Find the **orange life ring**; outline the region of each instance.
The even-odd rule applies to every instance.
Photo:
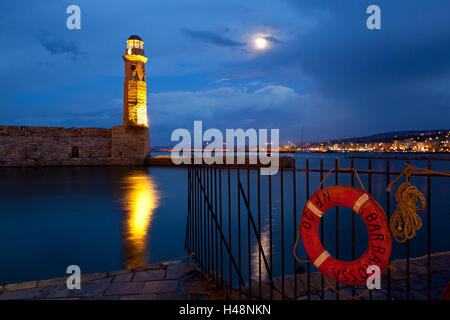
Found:
[[[365,284],[368,278],[367,269],[369,265],[377,265],[382,273],[388,267],[392,246],[392,241],[388,223],[384,211],[378,203],[368,194],[362,190],[346,186],[331,186],[315,192],[305,205],[300,221],[300,229],[303,245],[312,263],[324,274],[342,283],[353,285]],[[357,260],[349,261],[344,261],[338,260],[331,256],[323,247],[319,237],[319,222],[324,213],[332,207],[341,206],[350,208],[361,216],[367,228],[369,235],[369,243],[367,251]]]

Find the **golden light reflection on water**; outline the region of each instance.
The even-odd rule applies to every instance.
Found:
[[[126,212],[126,218],[124,222],[124,245],[125,253],[124,262],[125,268],[130,269],[147,264],[149,258],[147,249],[148,235],[148,231],[152,221],[152,216],[156,208],[158,208],[160,196],[157,190],[156,185],[151,176],[144,173],[136,173],[125,178],[125,184],[123,204]]]

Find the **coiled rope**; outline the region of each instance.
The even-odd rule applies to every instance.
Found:
[[[390,220],[390,227],[392,234],[397,242],[402,243],[415,237],[416,233],[422,226],[422,220],[416,211],[423,210],[426,206],[426,200],[422,192],[416,187],[409,182],[409,177],[414,174],[436,174],[446,176],[450,176],[450,173],[433,171],[432,170],[415,167],[405,162],[406,167],[397,178],[392,181],[386,189],[390,193],[392,185],[396,182],[403,176],[405,176],[405,182],[399,186],[395,194],[397,202],[396,209]],[[421,205],[417,207],[417,201],[420,199]]]

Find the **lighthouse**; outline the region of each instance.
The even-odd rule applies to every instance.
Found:
[[[148,127],[147,104],[147,95],[146,78],[145,65],[148,59],[144,54],[143,41],[138,35],[133,35],[126,41],[127,45],[125,54],[123,57],[125,64],[124,94],[123,117],[123,126],[133,126]]]
[[[123,124],[112,128],[111,133],[111,158],[108,163],[115,164],[142,164],[144,160],[150,153],[150,146],[149,123],[147,113],[147,93],[145,65],[148,59],[144,54],[143,41],[138,35],[133,35],[128,38],[125,53],[122,57],[125,63],[124,82],[123,117]]]

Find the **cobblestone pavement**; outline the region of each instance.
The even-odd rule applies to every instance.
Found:
[[[450,252],[435,253],[431,255],[431,300],[439,300],[444,290],[450,281]],[[410,300],[426,300],[428,296],[427,263],[427,256],[410,258]],[[406,268],[406,259],[398,259],[391,261],[391,265],[395,266],[396,271],[391,271],[391,300],[406,300],[407,292],[406,287],[407,283]],[[295,282],[293,275],[285,276],[284,282],[285,292],[285,299],[308,300],[307,291],[308,275],[305,273],[297,274],[297,281]],[[324,291],[322,295],[322,276],[320,272],[311,272],[309,277],[310,287],[310,300],[335,300],[337,294],[329,288],[324,281]],[[382,278],[380,290],[372,290],[371,299],[376,300],[384,300],[388,299],[388,286],[387,271],[385,271]],[[358,295],[366,290],[367,286],[355,286],[356,292],[352,295],[352,288],[341,284],[340,291],[348,296]],[[282,278],[274,278],[274,285],[276,289],[272,291],[273,299],[281,299]],[[261,285],[261,293],[260,297],[264,299],[270,299],[270,283],[264,281]],[[255,282],[252,286],[252,296],[259,296],[259,284]],[[370,299],[370,295],[368,294],[360,299],[365,300]],[[347,298],[340,296],[339,300],[349,300]],[[297,283],[297,289],[295,293],[295,283]],[[247,286],[245,293],[249,294]],[[333,286],[336,282],[332,281]]]
[[[193,265],[179,260],[175,260],[133,269],[82,275],[81,289],[68,290],[66,286],[66,277],[0,286],[0,300],[23,299],[63,299],[78,300],[82,299],[135,300],[194,300],[211,299],[215,300],[228,299],[246,299],[249,293],[248,286],[243,287],[241,298],[235,290],[231,295],[227,295],[226,289],[221,289],[215,283],[202,278],[201,272]],[[431,296],[433,300],[440,299],[442,293],[450,281],[450,252],[431,254]],[[427,300],[427,257],[410,258],[410,300]],[[391,272],[391,300],[406,300],[406,260],[398,259],[390,263],[396,267],[396,271]],[[307,273],[297,274],[297,290],[295,295],[295,286],[294,275],[285,276],[285,299],[307,300],[308,285]],[[320,272],[311,272],[309,278],[311,300],[336,300],[336,295],[324,282],[324,293],[322,294],[322,278]],[[252,286],[252,296],[266,299],[270,299],[270,283],[262,282],[260,295],[259,286],[256,281]],[[385,271],[382,279],[381,290],[373,290],[371,295],[373,300],[386,300],[388,284]],[[282,299],[281,291],[282,283],[281,278],[274,278],[275,289],[272,293],[274,299]],[[340,290],[347,295],[352,295],[352,287],[341,287]],[[366,286],[357,286],[356,295],[366,290]],[[369,294],[360,299],[369,299]],[[341,296],[340,300],[348,300]]]
[[[0,300],[22,299],[85,300],[193,300],[212,299],[216,300],[227,299],[239,299],[239,295],[235,293],[227,296],[225,289],[221,289],[215,284],[202,278],[200,273],[196,267],[180,260],[176,260],[147,266],[130,270],[124,270],[91,274],[81,276],[81,289],[68,290],[66,285],[67,277],[38,281],[33,281],[22,283],[0,286]]]

